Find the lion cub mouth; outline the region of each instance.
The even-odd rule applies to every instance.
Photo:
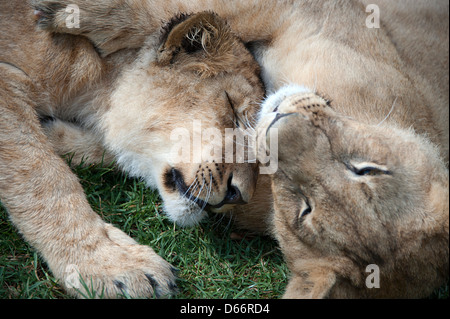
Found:
[[[224,198],[220,203],[213,205],[208,203],[208,199],[204,199],[200,198],[202,191],[201,191],[196,195],[186,183],[183,175],[177,168],[172,168],[167,171],[164,177],[165,183],[167,188],[178,192],[182,197],[187,199],[191,202],[197,205],[201,210],[212,211],[217,210],[222,208],[226,205],[235,205],[246,204],[246,202],[242,199],[242,195],[240,191],[236,186],[232,185],[233,174],[230,175],[227,182],[227,190],[226,194]]]

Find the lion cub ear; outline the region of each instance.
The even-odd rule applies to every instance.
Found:
[[[161,39],[161,44],[157,53],[157,64],[161,66],[177,66],[194,71],[201,75],[206,77],[213,76],[226,70],[230,61],[233,61],[233,44],[235,39],[227,23],[216,14],[211,12],[203,12],[193,15],[181,15],[173,19],[164,29]]]

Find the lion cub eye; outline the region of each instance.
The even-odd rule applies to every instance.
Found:
[[[228,93],[228,92],[225,91],[225,96],[226,94],[227,101],[233,112],[233,117],[234,115],[233,121],[238,129],[240,127],[239,118],[238,114],[233,101]]]
[[[372,163],[353,163],[350,165],[348,165],[349,169],[355,174],[359,176],[373,176],[386,175],[390,175],[391,173],[387,168],[387,167],[379,165]]]
[[[299,213],[299,218],[300,222],[302,220],[312,213],[312,208],[309,203],[306,200],[302,202],[302,206]]]

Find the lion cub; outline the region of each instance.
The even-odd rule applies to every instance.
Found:
[[[178,15],[158,31],[150,29],[138,44],[129,43],[126,47],[93,45],[86,37],[46,31],[49,21],[56,19],[55,11],[62,8],[60,3],[44,4],[35,0],[35,10],[24,1],[0,1],[0,160],[0,200],[9,213],[12,221],[25,238],[44,258],[54,275],[71,295],[80,296],[73,274],[79,274],[87,284],[107,298],[114,298],[122,294],[138,297],[163,297],[177,292],[173,267],[150,248],[139,244],[120,230],[104,222],[91,208],[76,177],[59,155],[74,151],[81,156],[88,154],[88,162],[100,162],[103,157],[116,160],[119,166],[130,174],[144,179],[150,187],[158,189],[164,201],[164,209],[171,218],[181,225],[195,225],[206,215],[204,209],[215,211],[227,210],[239,203],[249,201],[255,187],[257,164],[220,163],[206,156],[197,162],[173,160],[174,141],[170,132],[180,128],[192,135],[194,119],[202,122],[204,126],[222,132],[226,129],[245,128],[248,123],[242,119],[255,117],[257,109],[256,101],[261,100],[264,94],[259,67],[246,47],[231,31],[227,24],[214,13],[204,12],[193,15]],[[109,39],[108,43],[123,44],[123,39],[132,39],[125,33],[122,38]],[[121,22],[128,28],[127,21],[111,19],[119,30]],[[100,15],[93,20],[104,23],[104,16]],[[209,142],[205,138],[201,147],[207,147]],[[191,148],[187,158],[195,152]]]
[[[333,109],[333,104],[304,87],[292,85],[279,90],[264,103],[258,128],[261,138],[265,140],[270,130],[277,130],[279,139],[278,170],[271,178],[274,210],[273,221],[276,235],[293,275],[284,298],[407,298],[426,297],[448,279],[449,263],[449,174],[437,148],[425,137],[418,135],[412,130],[399,129],[395,124],[370,125],[349,117]]]

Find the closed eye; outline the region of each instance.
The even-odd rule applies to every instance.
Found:
[[[387,167],[380,165],[372,163],[367,163],[363,162],[365,163],[352,163],[346,166],[356,175],[361,176],[372,176],[387,175],[391,175],[391,173]]]
[[[238,114],[237,113],[232,100],[228,93],[225,90],[225,92],[229,105],[231,108],[232,109],[234,118],[233,121],[236,125],[237,129],[238,128],[240,127]]]
[[[303,222],[305,218],[313,212],[313,210],[311,206],[307,200],[303,200],[300,208],[299,213],[297,218],[299,223]]]

